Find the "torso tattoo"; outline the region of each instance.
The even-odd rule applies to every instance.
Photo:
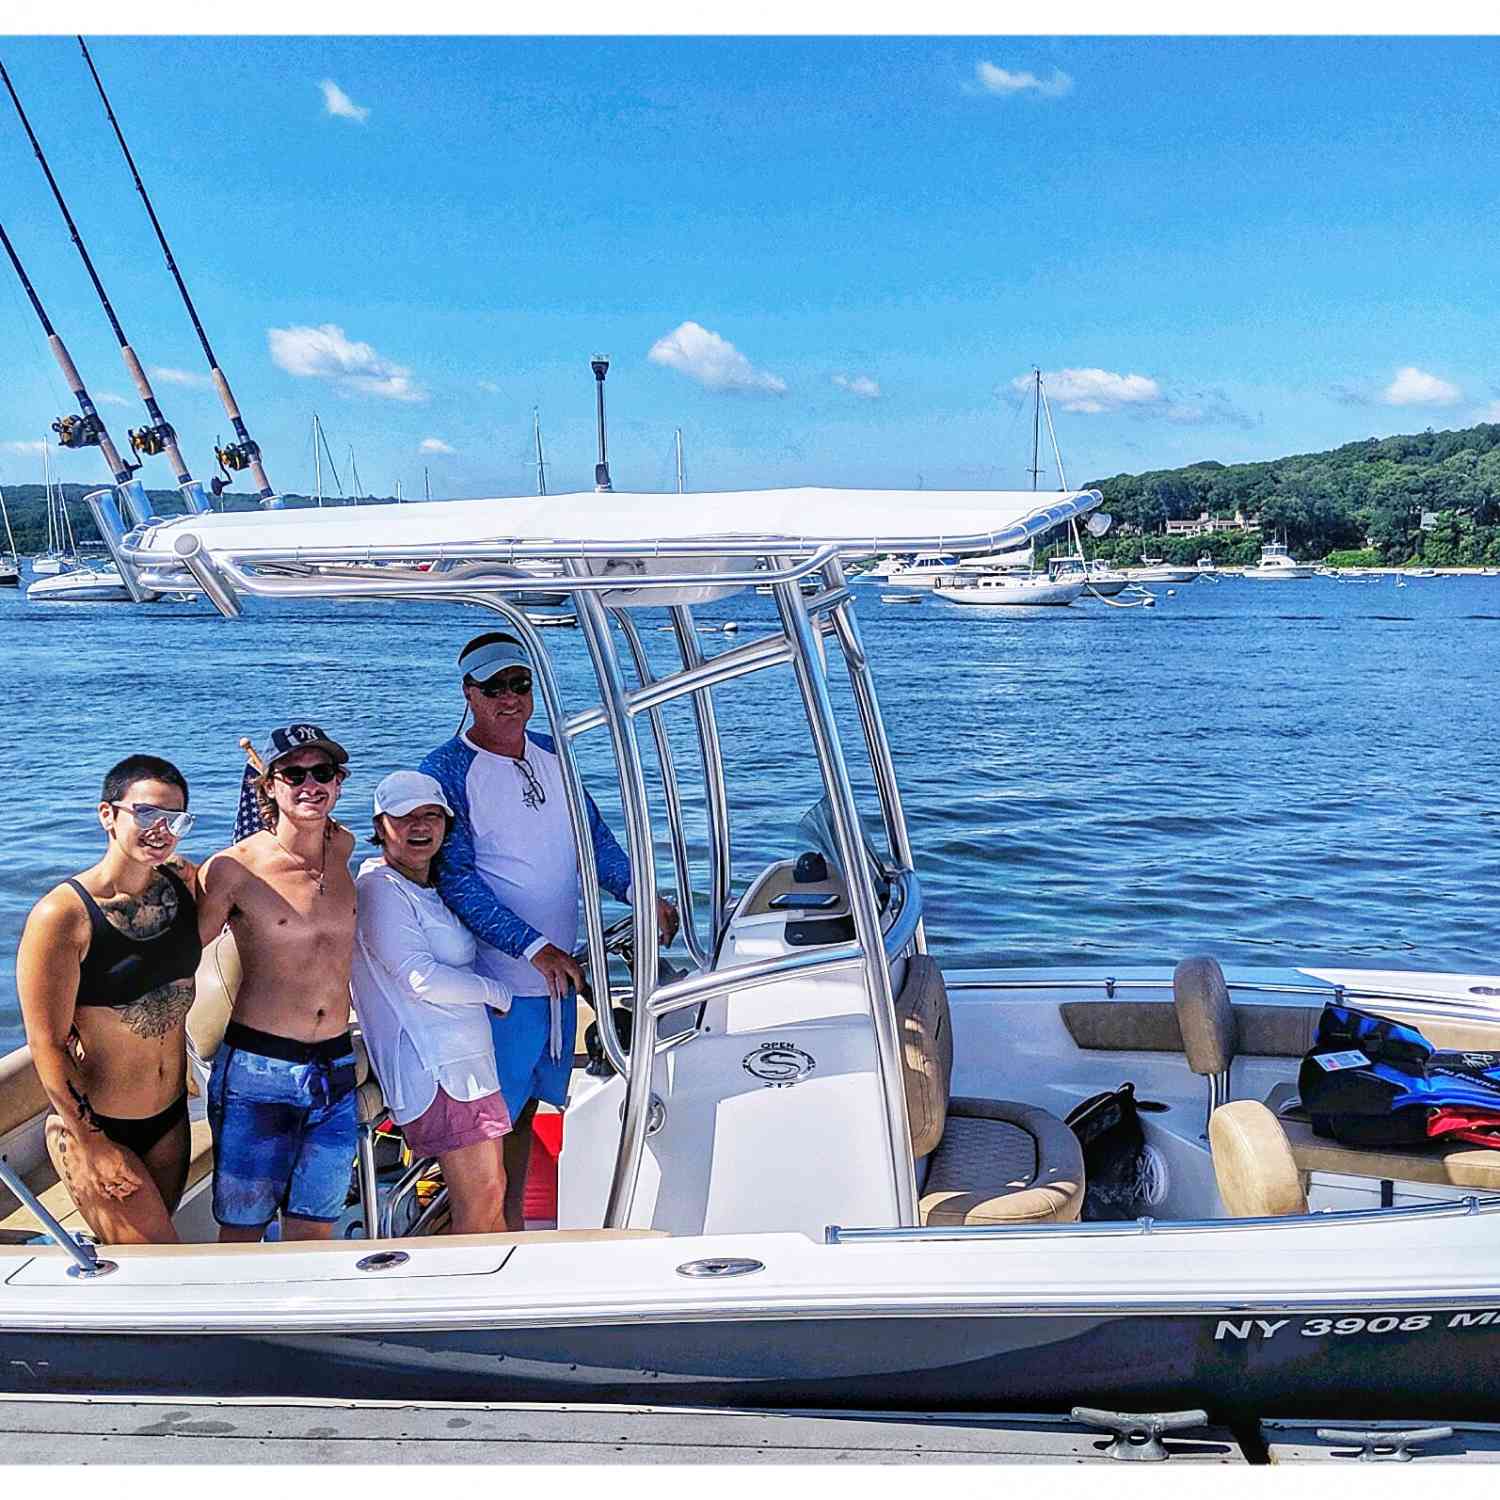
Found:
[[[122,896],[96,902],[110,925],[133,940],[144,941],[157,937],[171,926],[179,913],[180,899],[176,886],[165,874],[159,874],[157,879],[141,896]],[[128,1005],[115,1009],[115,1014],[137,1036],[147,1039],[161,1038],[182,1023],[193,1003],[196,983],[191,976],[172,981],[139,997]]]

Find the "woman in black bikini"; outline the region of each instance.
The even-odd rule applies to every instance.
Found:
[[[137,754],[117,764],[104,779],[98,813],[109,842],[102,860],[43,896],[29,914],[17,958],[17,984],[32,1061],[55,1112],[47,1121],[47,1148],[78,1209],[96,1236],[106,1244],[171,1242],[178,1239],[171,1220],[185,1186],[190,1138],[186,1091],[185,1018],[194,998],[194,976],[202,951],[194,899],[192,866],[174,857],[179,839],[191,828],[186,781],[173,765],[156,757]]]

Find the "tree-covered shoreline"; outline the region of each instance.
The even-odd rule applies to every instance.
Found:
[[[1466,429],[1367,439],[1324,452],[1229,466],[1210,461],[1176,469],[1115,476],[1086,482],[1104,494],[1104,507],[1116,518],[1117,529],[1097,545],[1098,556],[1121,563],[1136,562],[1144,551],[1172,562],[1190,562],[1206,552],[1220,565],[1254,564],[1263,540],[1283,539],[1297,558],[1394,566],[1416,561],[1435,566],[1500,565],[1500,424],[1483,424]],[[1227,519],[1239,514],[1259,521],[1259,528],[1194,537],[1165,536],[1165,521],[1194,519],[1203,513]],[[1424,511],[1437,517],[1431,530],[1420,528]]]

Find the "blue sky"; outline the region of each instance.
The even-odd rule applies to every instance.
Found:
[[[553,491],[588,487],[594,455],[591,352],[609,352],[610,463],[619,489],[671,487],[673,428],[682,427],[691,489],[805,483],[1003,488],[1028,484],[1029,426],[1013,383],[1038,363],[1047,374],[1068,478],[1312,450],[1367,436],[1500,419],[1496,321],[1500,44],[1493,39],[929,38],[905,39],[103,39],[90,44],[186,277],[278,488],[311,488],[310,416],[320,413],[341,471],[352,443],[365,489],[419,494],[426,464],[435,496],[529,492],[532,407],[539,407]],[[71,38],[22,38],[3,43],[3,55],[130,337],[157,378],[157,393],[199,477],[212,473],[211,438],[226,430],[195,341]],[[7,101],[0,113],[0,215],[118,439],[140,415],[103,317]],[[9,267],[0,265],[0,481],[38,479],[37,443],[68,398]],[[65,478],[104,479],[98,454],[68,455]],[[160,459],[146,462],[148,483],[171,485]]]

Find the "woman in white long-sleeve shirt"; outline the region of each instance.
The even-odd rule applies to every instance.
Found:
[[[502,1141],[511,1128],[496,1069],[488,1010],[506,1010],[512,997],[502,984],[474,972],[475,939],[442,902],[431,882],[430,867],[454,816],[438,781],[417,771],[397,771],[382,780],[374,796],[374,826],[382,856],[365,861],[357,878],[357,928],[352,975],[353,1002],[387,1104],[414,1155],[438,1157],[448,1191],[452,1233],[481,1233],[502,1231],[505,1187]]]

